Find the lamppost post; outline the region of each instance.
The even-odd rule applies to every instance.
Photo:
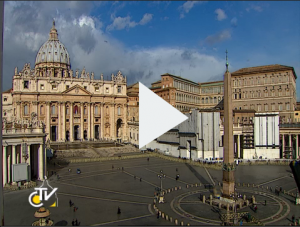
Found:
[[[163,175],[163,170],[160,170],[160,174],[158,174],[158,178],[160,178],[160,194],[159,203],[163,203],[164,201],[163,194],[162,189],[163,191],[162,181],[163,177],[164,179],[166,175],[164,173]]]

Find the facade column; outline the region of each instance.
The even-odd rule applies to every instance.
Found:
[[[21,107],[21,101],[17,101],[16,104],[17,102],[17,111],[16,115],[18,119],[21,119],[21,110],[20,105]]]
[[[238,157],[239,159],[240,157],[240,136],[238,133],[237,143]]]
[[[95,137],[94,134],[94,103],[91,103],[91,120],[90,124],[91,122],[90,127],[91,134],[91,138],[93,141]]]
[[[10,183],[11,183],[11,155],[8,155],[7,158],[8,176],[7,182]]]
[[[20,160],[20,151],[17,151],[16,149],[16,164],[19,164]],[[16,148],[17,150],[17,145]]]
[[[296,151],[295,155],[296,157],[294,158],[298,159],[299,154],[299,150],[298,143],[299,145],[298,140],[298,136],[300,135],[296,134]]]
[[[66,137],[66,103],[64,102],[62,102],[62,140],[65,141]]]
[[[91,129],[92,131],[91,126],[91,119],[89,118],[91,118],[90,114],[91,116],[91,106],[89,102],[87,106],[88,121],[87,136],[88,140],[90,140],[91,136]]]
[[[61,115],[62,117],[61,112],[61,102],[58,102],[57,108],[58,110],[58,126],[57,131],[58,133],[57,138],[59,142],[60,142],[62,138],[61,127],[62,129],[61,124]]]
[[[24,153],[22,143],[20,146],[20,163],[23,163],[23,155]]]
[[[105,137],[104,128],[105,130],[104,119],[104,115],[105,117],[104,110],[104,103],[101,103],[100,107],[100,111],[101,123],[100,128],[101,138],[104,138]]]
[[[110,113],[111,119],[111,135],[110,137],[112,138],[109,138],[115,140],[115,135],[116,137],[115,132],[116,125],[115,116],[115,103],[114,103],[112,104],[111,105],[111,109]]]
[[[83,142],[84,136],[84,103],[82,102],[80,103],[81,111],[80,126],[81,135],[80,137]]]
[[[12,145],[12,164],[16,164],[16,146],[14,145]]]
[[[44,178],[44,173],[43,175],[44,167],[44,159],[43,144],[40,144],[38,152],[38,178],[41,180],[45,179]]]
[[[50,103],[48,100],[46,103],[46,134],[47,132],[46,142],[49,138],[50,141],[50,123],[51,119],[50,114]]]
[[[73,102],[71,102],[70,105],[70,118],[69,123],[70,121],[69,125],[70,123],[70,141],[72,142],[74,141],[73,128],[74,130],[73,125]]]
[[[3,168],[2,166],[3,170],[3,187],[7,182],[7,146],[2,146],[3,150]]]
[[[123,112],[124,119],[124,123],[123,136],[123,140],[127,141],[128,140],[127,133],[127,129],[128,125],[127,124],[127,111],[128,105],[126,104],[124,104],[124,114]]]

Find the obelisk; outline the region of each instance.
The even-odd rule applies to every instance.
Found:
[[[223,162],[223,197],[229,198],[234,193],[235,183],[234,173],[235,167],[234,157],[233,140],[233,119],[232,98],[231,75],[228,69],[228,65],[227,50],[226,51],[226,71],[224,77],[224,139]]]

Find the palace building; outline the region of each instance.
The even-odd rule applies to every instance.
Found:
[[[85,140],[87,141],[103,139],[128,141],[127,116],[127,86],[126,77],[119,71],[116,75],[112,74],[110,80],[104,80],[103,73],[97,80],[94,72],[88,73],[84,67],[81,72],[78,70],[72,71],[70,57],[66,47],[59,41],[57,32],[54,21],[50,31],[49,38],[40,48],[36,56],[35,65],[33,69],[27,62],[21,71],[15,68],[13,79],[13,88],[2,94],[3,102],[3,117],[6,121],[23,120],[29,120],[32,113],[37,114],[37,120],[44,122],[45,126],[46,139],[59,142]]]

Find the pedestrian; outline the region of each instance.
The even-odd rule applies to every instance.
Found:
[[[142,178],[140,178],[140,182],[142,182]]]
[[[243,225],[243,221],[241,219],[240,224],[241,227]]]
[[[122,167],[122,171],[124,171],[124,167]]]
[[[73,218],[72,225],[73,226],[75,226],[75,222]]]
[[[53,173],[55,172],[51,171],[51,175],[55,174]]]
[[[79,225],[78,224],[77,218],[75,221],[75,226]]]
[[[255,214],[257,211],[257,205],[255,205],[254,208]]]
[[[148,163],[149,161],[149,156],[147,159]]]
[[[112,169],[114,169],[114,166],[112,164]]]
[[[80,222],[78,222],[78,226],[80,226]]]
[[[134,174],[134,179],[136,179],[136,176]]]
[[[178,172],[178,168],[176,168],[176,172]]]
[[[295,215],[293,215],[292,218],[292,223],[296,222],[295,221]]]
[[[118,209],[117,214],[121,214],[121,210],[119,206]]]
[[[54,168],[55,166],[55,161],[54,163]]]
[[[71,208],[72,205],[72,201],[70,199],[69,204]]]
[[[267,205],[267,201],[265,199],[265,207]]]
[[[157,219],[159,219],[159,210],[157,213]]]

